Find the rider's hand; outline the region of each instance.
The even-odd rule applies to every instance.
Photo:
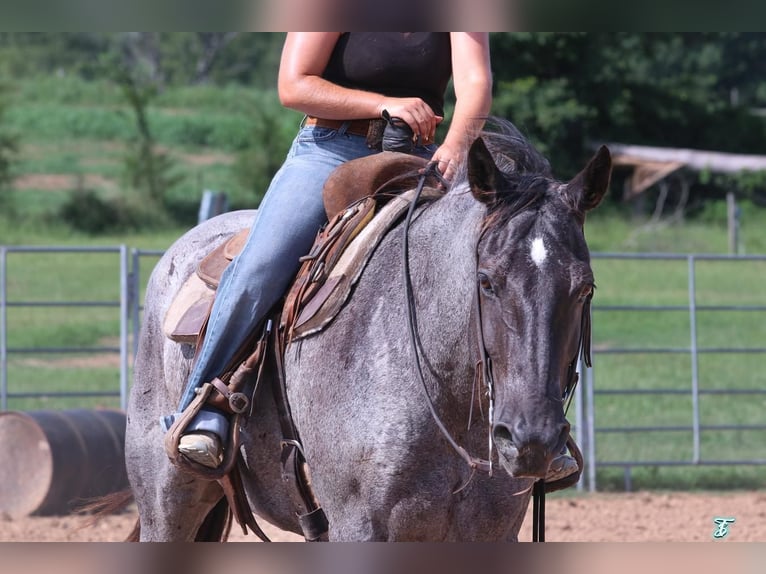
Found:
[[[443,116],[437,116],[433,111],[429,105],[419,98],[385,98],[378,111],[381,117],[383,110],[387,110],[390,116],[400,118],[406,122],[412,130],[416,139],[420,136],[420,143],[426,145],[434,143],[434,139],[437,125],[443,120]]]
[[[438,169],[446,181],[451,182],[455,174],[458,160],[465,151],[455,146],[451,146],[448,142],[444,142],[437,150],[432,157],[431,161],[437,163]]]

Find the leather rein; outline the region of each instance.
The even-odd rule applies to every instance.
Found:
[[[491,476],[493,472],[492,457],[493,448],[492,427],[494,412],[494,381],[491,358],[486,349],[482,323],[481,304],[479,292],[480,287],[478,279],[475,294],[475,328],[479,354],[475,376],[486,384],[489,403],[488,412],[489,423],[488,442],[488,458],[484,459],[471,456],[464,448],[457,443],[438,415],[428,390],[422,368],[421,357],[424,353],[417,325],[417,316],[409,264],[409,231],[414,213],[426,181],[431,175],[447,186],[446,182],[439,172],[435,162],[427,165],[420,175],[415,194],[410,205],[404,222],[403,259],[405,290],[408,309],[408,327],[417,375],[423,389],[432,418],[446,440],[473,471],[479,470]],[[577,370],[578,358],[582,356],[586,366],[591,367],[590,328],[590,299],[583,308],[578,349],[568,368],[567,381],[562,398],[565,403],[565,415],[571,403],[579,377]],[[546,491],[544,479],[538,479],[533,486],[533,542],[543,542],[545,538],[544,530],[545,496]]]

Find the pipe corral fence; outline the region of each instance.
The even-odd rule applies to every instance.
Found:
[[[586,465],[578,489],[597,490],[597,469],[621,472],[625,490],[632,489],[635,469],[694,466],[747,467],[766,465],[763,413],[766,408],[766,370],[762,361],[766,348],[766,255],[648,254],[592,253],[598,289],[592,308],[594,368],[581,371],[581,383],[576,390],[572,417],[573,432],[584,453]],[[0,410],[81,407],[84,401],[125,410],[140,326],[144,289],[151,270],[163,251],[118,247],[48,247],[0,246]],[[71,277],[45,275],[51,259],[72,258]],[[95,272],[101,278],[96,282],[89,280]],[[88,291],[97,282],[94,294]]]

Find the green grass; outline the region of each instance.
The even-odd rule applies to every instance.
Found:
[[[73,189],[90,189],[109,202],[121,197],[138,201],[126,175],[126,157],[137,136],[134,114],[119,88],[105,81],[88,82],[68,77],[43,77],[12,82],[3,128],[18,135],[21,151],[12,168],[18,183],[10,190],[0,190],[0,231],[9,213],[13,225],[33,225],[38,221],[54,222]],[[266,176],[256,177],[264,156],[283,158],[300,120],[300,114],[286,110],[280,105],[275,91],[231,86],[226,88],[203,87],[169,89],[157,95],[148,106],[147,115],[157,150],[167,154],[171,160],[170,173],[179,180],[162,196],[174,220],[187,224],[194,221],[202,192],[207,189],[226,193],[231,207],[237,209],[255,207],[265,190]],[[251,168],[253,155],[262,154]],[[249,154],[249,159],[240,159],[241,154]]]
[[[761,467],[733,466],[668,467],[660,465],[631,466],[631,462],[693,462],[693,422],[691,332],[688,260],[627,260],[595,258],[593,264],[598,286],[594,302],[593,323],[596,454],[597,462],[617,464],[618,468],[600,467],[596,475],[599,489],[623,489],[628,471],[633,488],[719,488],[764,486]],[[697,309],[696,332],[698,349],[697,368],[699,390],[700,458],[704,461],[766,460],[766,445],[763,440],[764,429],[728,430],[704,427],[765,424],[766,394],[719,394],[725,390],[766,390],[764,354],[717,351],[741,349],[766,348],[766,311]],[[695,302],[697,306],[766,306],[766,261],[698,260],[695,265]],[[681,310],[608,310],[609,306],[681,307]],[[673,391],[677,393],[643,394],[619,394],[611,392],[629,390]],[[678,427],[674,430],[628,431],[628,427]],[[635,350],[678,349],[679,353],[635,352]]]
[[[118,365],[119,354],[94,354],[67,355],[67,356],[44,354],[14,358],[8,362],[9,393],[27,394],[31,393],[40,396],[28,397],[8,397],[8,410],[55,410],[77,408],[120,408],[119,389],[120,379]],[[77,393],[94,393],[99,396],[84,396],[66,397],[56,396],[57,393],[71,393],[75,388]],[[105,393],[116,396],[104,396]]]
[[[638,218],[630,215],[624,207],[620,208],[607,204],[589,214],[585,226],[585,234],[592,251],[603,252],[727,253],[729,248],[726,224],[726,211],[723,202],[708,204],[701,214],[680,223],[664,223],[657,225],[649,225],[647,218]],[[740,240],[742,252],[751,254],[766,253],[766,209],[755,206],[748,202],[740,202]]]

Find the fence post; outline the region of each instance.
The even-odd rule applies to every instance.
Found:
[[[577,365],[577,370],[580,382],[575,389],[575,427],[580,443],[583,456],[588,452],[588,437],[587,428],[585,421],[583,387],[585,384],[585,372],[583,365],[582,357],[579,357]],[[578,491],[583,491],[584,487],[587,482],[587,472],[583,467],[581,476],[576,486]]]
[[[224,213],[228,208],[228,199],[225,193],[208,190],[204,190],[201,200],[198,217],[198,224],[217,215]]]
[[[597,488],[596,477],[596,459],[595,436],[594,381],[594,373],[595,365],[586,370],[586,375],[585,379],[586,385],[586,406],[587,444],[588,488],[589,492],[595,492]]]
[[[7,411],[7,395],[8,391],[7,387],[8,383],[7,378],[7,295],[6,264],[7,250],[5,246],[0,246],[0,411]]]
[[[695,255],[688,255],[688,269],[689,279],[688,283],[689,295],[690,329],[690,344],[692,384],[692,406],[693,410],[692,415],[693,445],[693,463],[698,463],[700,459],[700,425],[699,402],[698,359],[697,331],[696,326],[696,289],[695,266]]]
[[[740,216],[740,211],[736,203],[736,199],[734,193],[730,191],[726,193],[727,213],[727,222],[728,232],[729,254],[739,254],[739,238]]]
[[[140,321],[140,251],[136,248],[132,248],[132,259],[130,277],[130,298],[131,322],[133,338],[132,361],[134,363],[138,348]]]
[[[129,335],[130,282],[129,273],[129,267],[128,250],[126,244],[120,245],[120,406],[123,411],[127,410],[128,381]]]

